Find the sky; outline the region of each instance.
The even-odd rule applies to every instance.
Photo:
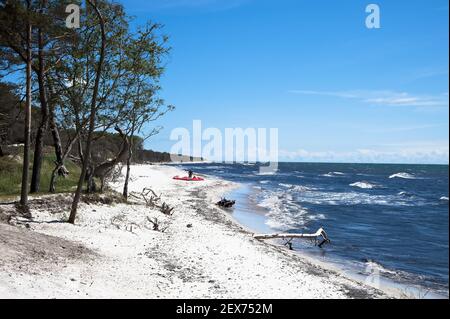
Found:
[[[118,0],[135,19],[132,26],[142,25],[148,20],[164,24],[163,32],[170,37],[171,53],[166,62],[166,72],[161,81],[161,97],[177,108],[158,123],[164,127],[162,132],[146,142],[146,148],[168,152],[175,143],[169,138],[173,129],[181,127],[192,130],[193,120],[202,120],[202,128],[278,128],[279,157],[281,161],[408,163],[449,163],[448,42],[448,0],[382,0],[376,2],[351,0]],[[365,22],[368,15],[365,10],[369,3],[379,4],[381,25],[380,29],[367,29]]]

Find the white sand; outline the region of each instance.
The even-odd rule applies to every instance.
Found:
[[[156,210],[140,205],[117,204],[112,206],[81,204],[76,225],[46,222],[67,218],[67,212],[57,213],[43,209],[31,211],[35,222],[29,222],[31,230],[21,230],[26,235],[35,232],[56,237],[48,237],[56,246],[37,245],[32,254],[16,251],[9,245],[9,250],[0,244],[0,258],[5,257],[6,262],[0,262],[0,298],[229,298],[369,298],[386,297],[380,293],[344,277],[331,270],[326,270],[285,249],[255,240],[250,233],[235,223],[228,215],[213,204],[226,192],[237,186],[230,183],[208,177],[206,182],[193,183],[171,180],[172,176],[185,174],[173,166],[132,166],[131,191],[139,192],[146,186],[162,194],[162,199],[176,208],[173,216],[167,216]],[[93,253],[81,253],[59,254],[58,247],[58,237],[85,247]],[[168,228],[164,233],[153,231],[146,217],[157,218]],[[112,186],[121,191],[121,182]]]

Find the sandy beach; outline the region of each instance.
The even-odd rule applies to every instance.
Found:
[[[234,221],[228,212],[213,205],[222,195],[239,186],[232,183],[209,177],[204,182],[190,183],[172,180],[172,176],[186,174],[175,167],[160,165],[132,166],[130,190],[138,194],[145,188],[151,188],[161,197],[161,201],[174,208],[173,215],[168,216],[136,199],[131,203],[104,204],[100,203],[82,203],[75,225],[60,222],[67,219],[70,197],[63,195],[48,195],[31,201],[31,219],[18,216],[8,216],[13,206],[1,205],[3,222],[0,226],[0,298],[319,298],[387,298],[386,294],[345,277],[334,270],[318,265],[296,253],[276,245],[255,240],[252,233]],[[150,220],[156,220],[163,231],[154,231]],[[121,192],[122,180],[110,185],[114,189]]]

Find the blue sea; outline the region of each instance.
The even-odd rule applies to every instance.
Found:
[[[260,175],[259,164],[212,164],[203,163],[178,165],[183,169],[192,169],[194,173],[211,175],[242,184],[241,188],[226,196],[237,200],[237,205],[230,213],[239,222],[256,232],[313,232],[323,226],[332,242],[321,249],[308,241],[300,240],[294,241],[294,249],[326,262],[335,263],[343,272],[362,278],[375,272],[380,274],[383,284],[392,285],[406,294],[421,298],[449,297],[449,171],[447,165],[333,164],[319,163],[279,163],[278,172],[271,175]]]

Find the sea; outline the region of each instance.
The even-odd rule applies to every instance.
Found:
[[[215,176],[230,181],[240,183],[240,188],[225,196],[229,199],[234,199],[238,202],[229,212],[240,223],[254,232],[265,233],[281,232],[294,233],[313,233],[323,226],[332,242],[319,248],[313,241],[297,239],[291,243],[294,250],[326,263],[330,263],[349,276],[372,285],[392,288],[405,297],[422,298],[449,298],[449,165],[348,164],[322,163],[278,163],[278,172],[271,174],[261,174],[258,163],[227,164],[207,163],[177,164],[182,169],[191,169],[195,174]]]

